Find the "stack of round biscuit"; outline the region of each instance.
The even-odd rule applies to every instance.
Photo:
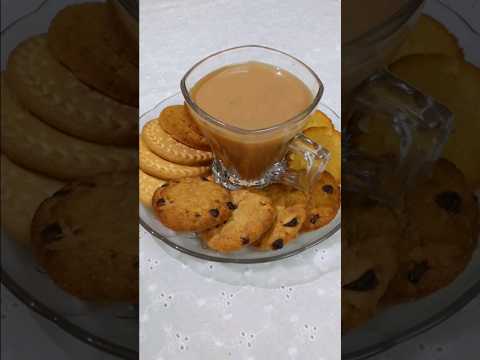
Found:
[[[138,301],[138,246],[135,221],[138,120],[138,49],[136,45],[128,43],[109,3],[88,3],[66,7],[55,16],[47,34],[34,36],[23,41],[10,53],[6,70],[1,79],[2,93],[1,121],[2,179],[2,226],[8,235],[33,249],[37,259],[56,283],[66,291],[82,299],[98,301]]]
[[[163,110],[158,118],[151,120],[145,124],[142,130],[139,145],[139,173],[140,199],[146,206],[150,207],[153,194],[156,189],[167,181],[191,177],[207,175],[210,171],[209,165],[212,160],[213,156],[209,149],[209,145],[191,118],[188,111],[184,105],[168,106]]]

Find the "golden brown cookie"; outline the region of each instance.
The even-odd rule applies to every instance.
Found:
[[[176,140],[188,146],[202,150],[209,150],[210,147],[205,137],[203,136],[191,117],[187,109],[184,105],[173,105],[165,108],[161,113],[159,117],[159,122],[164,131],[174,138]]]
[[[311,231],[324,226],[334,219],[340,207],[340,198],[341,196],[340,189],[336,180],[329,172],[326,171],[322,173],[319,179],[312,188],[307,207],[307,218],[303,225],[302,231]]]
[[[384,294],[390,281],[394,277],[397,266],[396,254],[391,243],[383,237],[368,237],[361,242],[350,245],[344,245],[342,240],[342,294],[341,298],[342,308],[342,331],[346,332],[364,323],[375,314],[379,301]]]
[[[210,163],[213,157],[212,152],[194,149],[177,141],[163,130],[157,118],[146,123],[142,130],[142,139],[152,152],[161,157],[171,162],[186,165],[197,165]]]
[[[381,237],[387,240],[387,245],[397,247],[406,225],[401,213],[395,212],[390,208],[373,199],[366,197],[359,193],[355,193],[347,192],[342,201],[342,218],[349,220],[342,222],[342,244],[351,245],[362,243],[365,239]]]
[[[168,181],[154,177],[147,174],[141,170],[139,170],[139,197],[141,202],[146,206],[150,208],[151,207],[153,195],[156,189],[167,183]]]
[[[31,226],[32,242],[35,256],[56,284],[64,290],[81,299],[93,301],[110,302],[123,301],[138,302],[138,242],[137,173],[128,174],[122,173],[103,175],[68,184],[42,203],[36,212]]]
[[[76,137],[101,144],[126,145],[135,145],[138,134],[138,109],[120,103],[90,88],[74,77],[72,73],[62,65],[50,54],[45,36],[37,36],[22,42],[12,53],[9,58],[6,75],[9,86],[15,93],[20,102],[29,110],[45,122],[61,131]]]
[[[166,226],[175,231],[186,231],[201,232],[224,223],[230,217],[232,210],[232,199],[228,190],[219,185],[207,180],[206,178],[187,178],[179,180],[174,180],[157,189],[153,195],[152,206],[159,220]]]
[[[277,250],[281,249],[291,241],[293,241],[298,235],[306,218],[306,213],[305,206],[300,204],[284,208],[286,207],[276,206],[276,218],[273,226],[270,231],[265,234],[255,245],[259,250]]]
[[[344,198],[346,202],[343,206],[343,217],[349,220],[342,223],[342,328],[344,332],[363,323],[375,314],[380,301],[386,290],[398,267],[398,245],[401,241],[402,230],[404,225],[393,211],[376,201],[357,194],[348,193]]]
[[[1,115],[1,142],[2,152],[16,163],[29,169],[37,171],[59,179],[74,179],[108,172],[134,170],[138,169],[138,157],[136,149],[123,148],[111,146],[104,146],[80,140],[60,132],[45,124],[26,110],[20,105],[6,85],[3,77],[1,83],[2,89],[1,94],[2,98]]]
[[[226,223],[210,230],[200,234],[200,237],[209,248],[221,252],[230,252],[239,250],[243,247],[256,242],[273,224],[275,217],[275,210],[269,198],[260,194],[246,190],[237,190],[232,192],[232,202],[228,205],[233,210],[232,215]]]
[[[424,180],[406,195],[406,213],[407,227],[405,236],[399,244],[400,266],[398,274],[392,282],[385,298],[385,303],[391,303],[418,298],[429,294],[449,284],[462,272],[470,260],[473,251],[476,245],[479,234],[478,223],[478,205],[471,192],[462,173],[450,162],[442,159],[435,164],[431,178]]]
[[[125,37],[124,30],[118,26],[117,20],[108,5],[103,3],[85,3],[69,6],[60,11],[51,22],[48,34],[48,43],[53,55],[63,64],[73,72],[75,76],[90,86],[119,101],[134,106],[138,106],[138,47],[130,46]]]
[[[41,202],[47,198],[62,187],[63,183],[54,179],[48,178],[36,173],[27,170],[15,164],[2,154],[1,159],[1,221],[2,227],[10,237],[23,244],[30,245],[30,225],[34,214]]]
[[[289,207],[296,205],[306,205],[308,201],[307,195],[303,192],[296,189],[292,187],[281,184],[272,184],[265,188],[260,190],[253,190],[264,194],[270,198],[275,206]]]
[[[139,148],[139,167],[146,173],[155,177],[169,180],[170,179],[179,179],[187,177],[192,177],[206,175],[210,172],[210,167],[206,166],[189,166],[176,164],[163,159],[155,154],[146,146],[144,142],[140,137]]]

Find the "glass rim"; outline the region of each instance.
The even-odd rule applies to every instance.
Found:
[[[195,63],[185,74],[182,78],[180,84],[181,92],[188,106],[200,115],[205,120],[212,124],[233,132],[246,135],[255,134],[266,134],[283,128],[289,125],[295,124],[306,118],[317,106],[324,92],[324,86],[318,75],[306,64],[299,59],[283,51],[263,45],[250,44],[252,45],[242,45],[225,49],[213,53]],[[261,49],[283,55],[289,58],[304,67],[314,78],[318,85],[318,89],[310,104],[306,108],[296,115],[281,123],[267,128],[253,129],[243,129],[226,123],[209,114],[200,107],[191,97],[186,85],[187,79],[196,68],[211,59],[219,55],[229,52],[242,49],[249,49],[247,48]]]
[[[402,6],[391,16],[371,29],[363,33],[342,45],[342,47],[349,47],[358,45],[358,43],[366,42],[368,43],[372,41],[368,40],[374,35],[379,36],[379,34],[383,34],[381,38],[384,38],[390,35],[397,30],[399,26],[403,24],[410,19],[410,16],[416,12],[427,0],[408,0],[408,2]],[[385,34],[384,35],[383,30],[396,21],[401,21],[401,23],[392,30]]]

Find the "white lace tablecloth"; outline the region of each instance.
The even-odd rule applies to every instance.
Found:
[[[167,247],[141,229],[140,234],[140,270],[141,274],[140,333],[141,360],[227,359],[256,360],[272,359],[329,360],[340,359],[340,234],[311,250],[285,261],[254,266],[224,265],[197,260]],[[149,110],[164,98],[179,91],[179,80],[192,64],[212,52],[241,44],[262,44],[283,50],[303,60],[317,72],[327,88],[321,101],[340,112],[340,2],[336,0],[311,0],[293,1],[259,0],[254,1],[196,0],[167,1],[141,0],[140,102],[141,114]]]

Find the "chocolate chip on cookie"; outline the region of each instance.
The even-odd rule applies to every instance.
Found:
[[[450,213],[457,214],[461,212],[462,199],[458,193],[454,191],[445,191],[440,193],[435,196],[435,200],[438,206]]]
[[[411,284],[418,284],[420,281],[423,275],[429,270],[429,266],[427,261],[422,261],[418,263],[414,263],[412,269],[408,272],[407,277]]]
[[[297,217],[294,218],[286,223],[283,224],[283,226],[288,227],[295,227],[299,225],[299,221]]]
[[[344,289],[355,291],[369,291],[374,289],[378,284],[378,279],[376,275],[374,270],[369,269],[358,278],[351,282],[341,287]]]
[[[42,229],[40,235],[43,240],[47,243],[48,243],[61,239],[63,236],[63,231],[61,227],[58,222],[53,222],[55,223],[48,224]]]
[[[234,210],[238,207],[232,202],[228,202],[227,205],[230,210]]]
[[[169,187],[161,187],[156,190],[153,196],[152,202],[152,206],[157,216],[164,225],[176,231],[186,231],[201,232],[212,228],[223,223],[228,220],[232,212],[231,207],[232,198],[228,190],[213,182],[203,180],[199,177],[195,178],[187,178],[176,181],[171,181]]]
[[[283,248],[284,245],[283,240],[284,239],[278,239],[276,240],[272,243],[271,249],[272,248],[274,250],[278,250],[282,248]]]

